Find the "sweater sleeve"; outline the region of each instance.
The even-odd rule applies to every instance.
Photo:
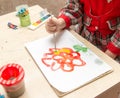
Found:
[[[120,55],[120,30],[117,30],[111,38],[111,42],[109,43],[107,47],[111,52],[115,54]]]
[[[81,21],[82,23],[82,19],[81,19],[83,15],[83,11],[81,10],[83,10],[82,6],[80,2],[80,0],[67,0],[66,4],[61,10],[59,14],[58,18],[63,18],[65,20],[66,24],[66,28],[68,28],[72,25],[74,25],[78,23],[81,23],[82,25]]]

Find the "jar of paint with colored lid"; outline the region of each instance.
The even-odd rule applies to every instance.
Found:
[[[24,93],[25,89],[24,82],[24,76],[25,74],[23,68],[18,64],[10,63],[12,64],[8,64],[4,66],[1,68],[0,69],[0,83],[3,87],[7,93],[7,95],[11,98],[16,98],[20,96]]]
[[[29,26],[31,23],[29,12],[26,8],[23,8],[19,9],[17,16],[18,14],[20,21],[20,25],[23,27]]]

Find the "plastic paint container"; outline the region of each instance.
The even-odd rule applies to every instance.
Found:
[[[5,98],[5,96],[0,94],[0,98]]]
[[[31,23],[29,14],[24,16],[19,17],[20,19],[20,23],[22,27],[25,27],[30,25]]]
[[[4,88],[7,93],[7,95],[11,98],[16,98],[23,94],[25,90],[24,81],[24,71],[22,67],[20,65],[12,63],[13,64],[8,64],[4,66],[1,68],[0,69],[0,83]]]

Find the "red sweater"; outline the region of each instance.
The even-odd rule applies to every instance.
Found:
[[[120,0],[70,0],[66,3],[68,4],[62,9],[59,17],[64,19],[66,23],[66,28],[67,28],[72,25],[74,25],[78,23],[82,25],[83,24],[82,19],[78,18],[81,17],[85,18],[84,19],[84,25],[90,33],[95,33],[97,31],[101,33],[102,37],[98,39],[100,40],[105,40],[104,38],[109,35],[111,34],[114,35],[110,38],[108,38],[112,41],[107,42],[107,43],[106,47],[112,52],[115,54],[120,55],[120,27],[117,25],[120,25]]]

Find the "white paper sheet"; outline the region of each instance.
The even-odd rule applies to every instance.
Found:
[[[113,69],[108,65],[104,62],[96,55],[89,49],[88,48],[87,52],[80,51],[80,58],[87,63],[83,66],[77,67],[79,66],[75,66],[73,71],[69,72],[64,72],[63,70],[59,69],[55,71],[53,71],[48,67],[42,63],[41,58],[42,58],[44,53],[48,53],[49,52],[49,48],[54,48],[54,39],[52,33],[50,36],[37,40],[36,40],[32,42],[26,43],[25,46],[37,64],[38,66],[41,70],[48,81],[53,87],[62,92],[68,92],[73,90],[86,84],[107,72]],[[75,45],[77,44],[81,46],[86,47],[86,46],[74,37],[69,31],[65,30],[65,31],[60,33],[56,35],[57,43],[56,41],[57,48],[69,47],[70,48],[74,50],[73,45]]]

